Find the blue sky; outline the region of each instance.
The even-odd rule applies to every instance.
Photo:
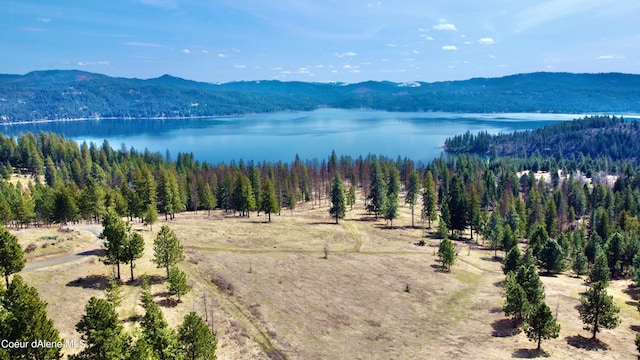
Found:
[[[390,1],[358,0],[83,0],[0,0],[0,42],[3,47],[0,73],[23,74],[34,70],[57,69],[77,69],[123,77],[152,78],[167,74],[200,81],[215,82],[264,79],[353,82],[371,80],[412,81],[437,81],[499,76],[536,71],[601,72],[639,73],[640,64],[640,0],[482,0],[447,1],[401,0]]]

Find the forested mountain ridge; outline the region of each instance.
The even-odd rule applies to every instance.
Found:
[[[445,140],[445,147],[448,152],[461,153],[494,154],[504,156],[526,157],[536,154],[543,156],[552,156],[556,158],[607,157],[613,160],[619,160],[630,161],[637,164],[640,151],[640,124],[637,120],[627,121],[623,117],[607,116],[594,116],[581,119],[549,125],[533,130],[503,134],[493,135],[483,132],[474,135],[469,132]]]
[[[594,74],[542,73],[519,74],[497,78],[476,78],[462,81],[397,83],[369,81],[355,84],[266,81],[245,81],[216,84],[191,81],[167,75],[147,80],[109,77],[105,75],[73,70],[34,71],[24,75],[0,75],[0,122],[15,122],[98,117],[107,118],[144,118],[167,117],[220,116],[264,112],[313,110],[320,107],[351,108],[366,108],[391,111],[508,112],[584,113],[589,112],[640,112],[640,75],[614,73]]]

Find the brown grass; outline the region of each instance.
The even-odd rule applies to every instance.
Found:
[[[622,324],[616,329],[599,334],[602,346],[588,347],[576,307],[585,288],[581,279],[565,275],[544,278],[548,304],[557,315],[562,328],[558,339],[543,341],[543,355],[531,351],[536,347],[522,332],[514,331],[501,311],[502,301],[499,285],[504,278],[499,263],[493,260],[493,252],[463,241],[454,242],[459,249],[459,259],[448,274],[436,262],[435,253],[439,240],[427,237],[425,246],[414,246],[421,239],[422,228],[411,229],[409,207],[403,207],[391,230],[382,219],[376,221],[360,207],[348,212],[347,218],[336,226],[328,215],[328,206],[306,205],[292,214],[284,209],[281,216],[272,216],[272,223],[265,223],[266,217],[238,218],[216,210],[210,218],[206,212],[178,214],[175,220],[154,225],[154,232],[142,231],[148,246],[144,258],[137,263],[136,275],[148,274],[155,280],[151,290],[159,304],[166,298],[165,274],[152,263],[152,241],[161,224],[169,224],[184,244],[186,259],[180,266],[187,272],[192,289],[176,307],[162,307],[169,323],[177,327],[185,314],[193,310],[203,315],[206,301],[207,317],[216,332],[219,359],[325,359],[329,358],[368,359],[481,358],[502,359],[542,355],[553,358],[624,359],[636,357],[634,326],[640,325],[640,317],[627,290],[628,281],[613,281],[610,290],[621,307]],[[36,286],[49,305],[49,311],[64,338],[77,338],[74,328],[89,296],[102,296],[101,279],[112,271],[91,256],[81,261],[25,273],[25,279]],[[125,299],[118,310],[126,328],[133,332],[137,327],[135,320],[143,314],[139,304],[140,286],[125,285]],[[66,286],[79,278],[91,286]],[[323,259],[325,243],[330,249],[328,259]],[[128,267],[122,267],[123,279],[128,281]]]

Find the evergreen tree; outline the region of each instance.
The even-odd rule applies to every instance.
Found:
[[[452,242],[446,236],[440,243],[438,253],[438,257],[442,262],[444,267],[450,272],[451,267],[455,262],[457,256],[455,248]]]
[[[178,338],[186,355],[186,359],[193,360],[215,360],[216,358],[215,352],[216,348],[216,339],[202,318],[194,312],[191,312],[185,316],[182,324],[178,330]]]
[[[334,176],[332,189],[331,192],[331,197],[332,205],[329,212],[335,219],[337,225],[338,223],[338,219],[344,218],[346,213],[346,201],[344,187],[340,175],[336,172]]]
[[[127,261],[130,265],[131,281],[134,281],[134,273],[135,261],[143,256],[145,242],[141,234],[137,232],[133,232],[129,231],[129,234],[126,236],[124,245],[123,246],[123,257],[122,261],[126,263]]]
[[[541,341],[544,339],[556,338],[559,336],[560,326],[552,315],[551,311],[545,302],[543,301],[533,306],[525,320],[523,328],[530,341],[537,341],[537,350],[541,350]]]
[[[517,282],[521,285],[526,294],[528,303],[531,305],[537,304],[543,300],[545,296],[544,293],[544,287],[541,281],[537,271],[534,265],[530,264],[531,265],[524,265],[519,268],[516,274],[516,278]]]
[[[477,192],[476,188],[472,185],[470,188],[468,201],[467,202],[467,222],[470,226],[470,237],[473,241],[473,232],[475,228],[477,234],[481,225],[481,218],[480,199]]]
[[[273,181],[270,177],[268,177],[263,184],[261,199],[261,210],[268,215],[269,222],[271,222],[271,213],[278,213],[280,210],[280,206],[277,198]]]
[[[604,287],[608,286],[609,281],[610,277],[606,254],[603,252],[599,252],[597,255],[589,273],[589,281],[592,285],[600,281]]]
[[[585,273],[587,266],[587,258],[582,248],[577,248],[576,250],[575,248],[575,253],[573,258],[572,269],[576,274],[578,277]]]
[[[533,255],[537,257],[544,244],[550,239],[546,229],[542,224],[536,223],[531,227],[530,232],[529,246],[532,250]]]
[[[130,339],[124,332],[113,305],[106,300],[92,297],[87,304],[85,309],[85,313],[77,324],[76,329],[81,336],[86,345],[79,354],[70,356],[70,360],[99,359],[127,359],[127,355],[129,347]]]
[[[346,199],[348,207],[349,205],[352,210],[353,208],[353,204],[354,206],[356,202],[356,198],[355,187],[352,185],[351,185],[348,190]]]
[[[514,327],[518,326],[518,322],[524,321],[529,309],[529,304],[526,293],[521,284],[518,283],[515,272],[508,272],[505,281],[502,286],[504,290],[505,302],[503,309],[505,316],[511,316],[513,321]]]
[[[581,303],[578,308],[581,319],[585,325],[584,329],[592,332],[592,339],[596,339],[596,334],[603,329],[612,329],[618,326],[620,322],[620,318],[618,314],[620,310],[613,302],[613,296],[608,295],[606,291],[606,285],[602,282],[595,282],[589,289],[586,295],[581,297]]]
[[[418,200],[418,195],[420,183],[419,175],[417,171],[413,170],[410,175],[407,186],[407,190],[405,199],[406,203],[410,204],[411,209],[412,221],[412,227],[414,227],[414,207]]]
[[[503,235],[502,219],[498,212],[499,211],[494,210],[491,214],[488,223],[485,228],[484,237],[488,239],[491,247],[494,251],[494,257],[497,257],[497,250],[500,248]]]
[[[379,163],[373,158],[370,164],[371,169],[370,180],[370,192],[368,196],[369,203],[367,207],[369,211],[374,213],[376,220],[383,209],[385,202],[387,191],[387,187],[385,179]]]
[[[154,352],[160,360],[179,359],[183,357],[183,352],[178,342],[177,335],[173,329],[169,328],[160,308],[154,301],[148,290],[144,290],[142,297],[142,303],[145,313],[141,321],[142,337],[147,344],[152,348]]]
[[[122,287],[119,282],[114,279],[109,279],[107,286],[105,290],[105,296],[106,300],[114,309],[118,307],[121,303],[122,299]]]
[[[179,302],[182,295],[186,294],[190,289],[187,282],[186,274],[182,271],[176,267],[170,268],[169,279],[169,292],[172,294],[177,295]]]
[[[437,202],[437,195],[435,187],[435,183],[431,171],[428,171],[425,176],[424,183],[422,198],[423,199],[422,218],[428,220],[428,227],[431,228],[431,221],[436,220],[437,216],[436,206]]]
[[[54,347],[32,346],[32,342],[37,341],[60,342],[59,332],[54,327],[53,321],[47,317],[46,308],[47,304],[40,299],[36,289],[27,285],[19,275],[15,275],[2,298],[1,304],[7,315],[3,323],[3,330],[2,339],[11,342],[26,342],[28,346],[24,348],[13,348],[8,350],[11,359],[61,359],[60,348]]]
[[[543,245],[538,255],[538,259],[542,267],[549,273],[556,273],[562,271],[564,266],[563,261],[563,254],[561,246],[553,239],[548,239]]]
[[[153,231],[152,225],[158,220],[158,215],[157,211],[156,206],[152,204],[148,204],[146,209],[144,213],[144,217],[143,220],[145,225],[150,227],[150,230]]]
[[[175,265],[183,260],[184,260],[183,247],[175,234],[168,226],[164,225],[161,228],[154,241],[154,257],[153,262],[160,268],[165,267],[167,274],[167,278],[169,278],[170,272],[170,267]]]
[[[518,246],[514,246],[509,251],[506,256],[503,262],[503,272],[505,275],[512,271],[516,271],[522,264],[522,255],[520,250]]]
[[[105,255],[106,259],[104,260],[105,264],[112,265],[116,265],[117,269],[117,277],[119,281],[121,279],[120,270],[120,263],[125,261],[125,245],[127,241],[127,227],[120,217],[118,216],[113,208],[109,208],[104,214],[102,223],[103,225],[103,230],[99,238],[104,239]]]
[[[396,194],[391,194],[386,198],[385,205],[383,211],[385,219],[390,220],[390,225],[393,229],[393,220],[397,218],[399,214],[398,213],[398,198]]]
[[[449,194],[447,204],[449,209],[450,219],[450,230],[464,231],[467,225],[467,211],[466,198],[462,182],[456,174],[451,178],[451,183],[449,189]]]
[[[210,216],[210,211],[216,208],[217,204],[216,198],[213,193],[208,183],[201,183],[199,187],[199,193],[200,208],[204,209],[208,211],[208,216]]]
[[[5,278],[7,289],[9,286],[9,276],[20,271],[24,268],[26,262],[23,251],[19,244],[17,237],[9,232],[9,231],[0,224],[0,269]]]
[[[511,226],[509,224],[505,224],[504,228],[503,229],[502,244],[503,250],[507,253],[514,247],[518,247],[518,241],[515,234],[512,230]]]

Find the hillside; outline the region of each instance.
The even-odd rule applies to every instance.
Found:
[[[96,117],[111,118],[143,118],[166,117],[223,116],[262,112],[313,110],[320,107],[351,108],[368,108],[387,111],[504,112],[582,113],[589,112],[640,112],[640,75],[612,73],[602,74],[538,73],[514,75],[498,78],[477,78],[463,81],[398,83],[372,81],[354,84],[328,83],[284,82],[274,80],[215,84],[192,81],[167,75],[147,80],[109,77],[105,75],[72,70],[34,71],[24,75],[0,75],[0,122],[15,122]]]
[[[445,141],[446,151],[454,153],[466,153],[489,154],[494,152],[498,155],[509,156],[529,156],[535,154],[559,158],[600,157],[608,157],[614,160],[630,161],[637,164],[640,147],[640,121],[626,121],[623,117],[607,116],[593,116],[566,122],[549,125],[538,129],[508,134],[489,135],[485,131],[474,135],[468,132],[464,134],[455,136]]]

